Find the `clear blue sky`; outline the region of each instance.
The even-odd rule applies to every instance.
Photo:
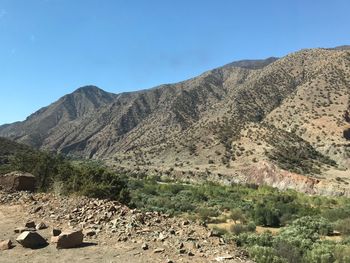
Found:
[[[303,48],[336,46],[350,43],[350,1],[344,0],[170,0],[0,0],[0,124],[21,120],[38,109],[83,85],[92,84],[114,93],[149,88],[160,84],[177,82],[197,75],[205,71],[236,60],[280,56]]]

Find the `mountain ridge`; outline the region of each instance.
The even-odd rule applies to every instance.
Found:
[[[248,166],[255,171],[261,162],[269,162],[281,168],[304,175],[321,176],[331,173],[347,178],[346,174],[350,166],[348,140],[346,136],[349,124],[344,116],[350,109],[350,54],[347,48],[341,47],[332,49],[305,49],[277,59],[273,57],[263,60],[245,60],[231,63],[203,73],[197,77],[177,83],[163,85],[147,90],[117,94],[105,93],[96,87],[81,88],[65,96],[70,96],[65,102],[61,101],[64,97],[33,115],[30,119],[18,124],[0,126],[0,135],[38,148],[55,151],[87,158],[100,159],[112,166],[149,171],[175,172],[179,174],[190,174],[196,171],[207,176],[211,174],[222,175],[228,180],[243,180]],[[52,125],[47,125],[47,111],[53,114],[56,118]],[[57,114],[56,104],[59,100],[58,106],[63,108],[65,118]],[[72,98],[72,94],[90,94],[81,96],[87,102]],[[99,93],[96,98],[89,93]],[[293,166],[300,166],[293,170]]]

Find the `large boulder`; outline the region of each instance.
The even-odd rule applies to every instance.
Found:
[[[28,248],[35,249],[43,247],[46,245],[47,245],[47,241],[39,234],[37,232],[31,231],[25,231],[17,237],[16,241],[22,245],[23,247]]]
[[[58,236],[57,241],[57,248],[72,248],[80,246],[83,242],[83,234],[82,230],[68,230],[64,231]]]
[[[8,191],[34,191],[35,189],[35,176],[29,173],[25,173],[16,171],[4,175],[0,175],[0,188],[2,188]]]

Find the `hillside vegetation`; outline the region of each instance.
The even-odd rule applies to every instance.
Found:
[[[349,138],[350,122],[348,117],[350,110],[350,51],[346,46],[333,49],[309,49],[296,52],[281,58],[235,62],[207,72],[195,78],[174,84],[169,84],[142,91],[117,94],[112,94],[92,86],[83,87],[31,115],[23,122],[0,126],[0,135],[41,149],[102,161],[110,167],[138,170],[152,174],[171,172],[172,177],[199,179],[193,174],[207,174],[207,180],[226,182],[244,182],[249,179],[246,175],[262,167],[266,162],[277,167],[275,171],[281,168],[285,171],[314,178],[323,182],[309,191],[349,195],[349,181],[350,155]],[[275,184],[282,185],[283,181]]]
[[[218,227],[213,229],[213,235],[220,235],[228,242],[235,242],[238,246],[242,246],[257,263],[278,262],[303,262],[314,263],[323,262],[327,263],[348,262],[350,258],[350,230],[349,226],[350,214],[350,203],[348,198],[332,197],[310,196],[290,190],[282,191],[266,186],[232,184],[227,186],[212,183],[194,184],[165,180],[159,177],[152,177],[140,174],[124,174],[116,173],[96,162],[90,162],[68,159],[62,156],[36,151],[23,151],[17,143],[9,147],[13,149],[8,163],[0,165],[2,171],[5,164],[7,171],[20,170],[33,173],[37,179],[37,191],[52,192],[61,195],[80,195],[117,200],[132,207],[147,211],[157,211],[178,217],[186,217],[192,220],[198,220],[204,224],[216,224],[228,222],[232,222],[229,230]],[[335,234],[334,230],[339,231],[338,239],[331,239]],[[255,231],[257,227],[267,230],[263,233]],[[274,234],[268,231],[272,227],[279,231]]]

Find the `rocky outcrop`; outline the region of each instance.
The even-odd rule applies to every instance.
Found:
[[[319,183],[318,179],[307,177],[299,174],[293,173],[280,169],[275,165],[271,163],[264,161],[252,165],[244,171],[247,175],[246,182],[259,185],[268,185],[277,188],[281,190],[292,189],[302,192],[310,194],[316,194],[315,186]]]
[[[34,191],[35,189],[35,185],[36,181],[35,180],[35,176],[29,173],[25,173],[17,171],[2,175],[0,175],[0,187],[8,191]]]
[[[289,172],[279,168],[275,165],[269,162],[261,161],[249,167],[243,171],[246,174],[245,183],[260,185],[266,185],[274,187],[283,190],[292,189],[301,192],[309,194],[316,194],[332,196],[350,196],[350,188],[342,187],[335,183],[329,180],[319,178],[315,178],[294,173]]]

